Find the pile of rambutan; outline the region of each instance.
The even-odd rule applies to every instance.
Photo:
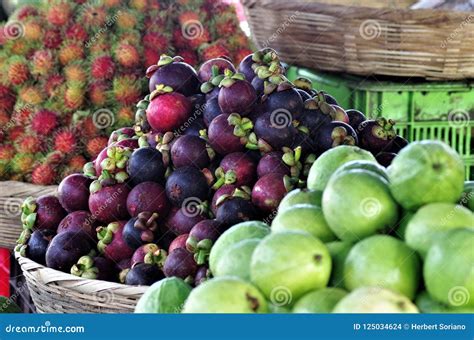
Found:
[[[202,0],[159,1],[153,0],[74,0],[50,0],[44,5],[20,7],[6,23],[0,23],[0,180],[20,180],[42,185],[54,184],[66,175],[80,171],[86,162],[94,159],[107,143],[107,135],[116,128],[131,125],[134,120],[135,110],[134,105],[148,90],[141,76],[148,66],[156,64],[162,54],[181,55],[187,63],[197,66],[209,59],[225,55],[237,63],[250,52],[248,39],[241,30],[233,7],[224,1]]]

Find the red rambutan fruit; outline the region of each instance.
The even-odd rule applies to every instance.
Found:
[[[74,152],[76,150],[77,146],[77,142],[75,134],[70,130],[66,129],[59,131],[55,134],[54,139],[54,150],[61,152],[65,154],[70,154]]]
[[[92,78],[99,80],[112,79],[115,71],[115,64],[111,56],[104,55],[96,58],[92,61],[91,68],[91,74]]]
[[[36,166],[35,166],[31,175],[31,181],[33,184],[42,185],[51,185],[55,183],[56,177],[57,176],[55,167],[49,164],[40,164]]]
[[[40,109],[33,117],[31,123],[31,127],[37,134],[45,136],[51,133],[55,129],[58,124],[58,118],[57,114],[53,112],[46,109]]]
[[[14,92],[8,87],[1,84],[0,85],[0,110],[5,110],[3,111],[11,112],[12,111],[16,101],[16,97]]]
[[[51,49],[57,49],[61,45],[63,40],[61,35],[61,31],[59,29],[53,28],[45,31],[43,38],[43,43],[46,48]]]
[[[62,26],[66,24],[69,20],[71,16],[71,6],[66,2],[61,2],[59,3],[53,4],[49,6],[47,10],[46,17],[47,21],[56,26]]]
[[[84,42],[88,39],[88,34],[85,28],[78,23],[73,24],[67,28],[65,34],[68,39],[73,40]]]
[[[137,66],[140,62],[140,55],[135,47],[127,43],[120,43],[114,50],[114,54],[115,58],[118,62],[120,64],[125,67],[129,67],[129,68]]]
[[[87,142],[86,149],[91,158],[94,158],[107,146],[108,138],[103,136],[98,136],[91,139]]]

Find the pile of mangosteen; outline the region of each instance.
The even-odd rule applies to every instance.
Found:
[[[208,60],[196,71],[179,57],[162,56],[158,62],[147,70],[150,93],[137,104],[136,126],[116,130],[111,134],[108,145],[93,162],[86,164],[83,174],[73,174],[63,179],[58,189],[58,195],[27,199],[22,206],[23,231],[17,249],[22,255],[48,267],[85,278],[121,282],[132,285],[150,285],[165,277],[178,276],[195,286],[209,278],[208,258],[211,247],[221,233],[239,222],[251,220],[271,220],[282,198],[293,188],[304,186],[309,168],[316,158],[328,149],[342,145],[357,145],[373,153],[382,165],[388,166],[395,154],[408,143],[394,132],[393,121],[380,118],[369,120],[358,110],[344,110],[330,94],[314,90],[309,80],[301,78],[291,82],[285,76],[285,68],[274,50],[266,48],[247,56],[237,68],[225,57]]]

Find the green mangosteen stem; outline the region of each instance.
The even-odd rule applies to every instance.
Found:
[[[165,84],[158,84],[160,85],[156,85],[155,90],[151,92],[150,97],[151,101],[152,100],[158,96],[164,94],[170,93],[174,91],[174,90],[172,87],[164,85]]]
[[[251,193],[248,192],[245,187],[241,187],[243,188],[236,188],[232,193],[232,197],[237,197],[242,198],[248,200],[252,199],[251,198]]]
[[[125,268],[127,269],[123,269],[119,274],[119,280],[121,283],[125,283],[125,279],[127,275],[130,270],[130,268]]]
[[[146,147],[150,146],[150,144],[149,144],[147,139],[146,136],[140,136],[138,140],[138,142],[139,148]]]
[[[30,229],[24,229],[20,235],[19,240],[18,238],[17,244],[22,245],[26,245],[30,238],[32,233]]]
[[[186,247],[189,251],[194,252],[196,251],[198,242],[196,238],[193,236],[189,236],[186,241]]]
[[[264,139],[260,138],[258,140],[258,146],[259,150],[263,153],[269,153],[269,152],[273,151],[273,149],[270,144],[267,143]]]
[[[30,196],[26,198],[22,204],[21,207],[22,212],[26,214],[31,214],[29,213],[35,212],[37,207],[35,199],[31,196]]]
[[[210,82],[205,82],[201,85],[200,89],[202,93],[206,94],[212,91],[214,88],[213,84]]]
[[[214,89],[214,87],[218,87],[222,81],[223,79],[224,81],[225,77],[224,75],[218,75],[216,76],[212,78],[211,78],[210,82],[213,87]]]
[[[232,184],[236,182],[237,178],[236,173],[234,171],[230,170],[226,172],[224,176],[224,183],[227,184]]]
[[[297,78],[294,82],[295,86],[306,91],[311,91],[313,88],[311,80],[307,79],[308,78],[299,77],[301,78]]]
[[[98,180],[96,180],[91,183],[89,188],[90,192],[91,193],[95,193],[102,189],[102,186]]]
[[[83,170],[84,175],[90,178],[95,178],[96,174],[95,168],[93,162],[89,162],[84,165]]]
[[[144,100],[140,100],[137,104],[136,107],[139,109],[145,110],[147,109],[150,102],[148,100],[142,99]]]

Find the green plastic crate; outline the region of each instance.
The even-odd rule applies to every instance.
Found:
[[[352,108],[362,111],[369,117],[373,118],[381,116],[395,120],[397,133],[411,141],[426,139],[434,139],[444,141],[456,150],[464,159],[466,166],[466,179],[473,179],[474,175],[474,108],[474,82],[433,82],[380,80],[347,75],[343,75],[312,71],[302,68],[291,67],[288,71],[290,81],[302,76],[311,79],[316,89],[325,91],[334,96],[341,106],[347,109]]]

